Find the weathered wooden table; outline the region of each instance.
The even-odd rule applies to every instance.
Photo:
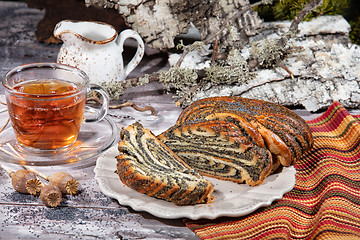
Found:
[[[0,168],[0,239],[69,239],[73,238],[82,239],[199,239],[196,235],[184,225],[181,219],[173,220],[161,219],[143,212],[135,212],[130,208],[119,205],[117,201],[106,196],[102,193],[95,179],[93,170],[96,162],[96,157],[90,161],[88,166],[35,167],[48,175],[57,171],[67,171],[80,182],[80,193],[75,196],[66,196],[59,208],[49,208],[44,206],[39,198],[34,196],[21,194],[13,190],[9,176],[4,170]],[[6,72],[16,66],[32,62],[56,62],[56,55],[61,45],[49,45],[38,43],[34,36],[34,31],[38,22],[42,19],[44,12],[39,10],[28,8],[25,3],[17,2],[6,2],[0,1],[0,74],[2,78]],[[119,110],[113,110],[109,113],[120,128],[139,120],[147,127],[156,132],[171,126],[182,109],[175,107],[170,95],[162,95],[162,89],[160,85],[154,84],[143,88],[136,88],[126,94],[126,98],[130,99],[140,106],[152,105],[159,113],[155,116],[148,112],[137,112],[130,108]],[[5,163],[5,165],[15,170],[22,168],[19,166]],[[144,67],[144,63],[133,73],[133,77]],[[5,93],[2,86],[0,93]]]
[[[48,175],[57,171],[67,171],[80,182],[80,193],[75,196],[65,196],[60,206],[55,208],[49,208],[44,206],[39,198],[34,196],[21,194],[13,190],[9,176],[2,168],[0,171],[0,239],[68,239],[72,238],[85,239],[199,239],[196,235],[183,224],[182,219],[171,220],[158,218],[144,212],[137,212],[128,207],[120,205],[117,201],[104,195],[101,191],[94,177],[94,169],[96,162],[96,157],[86,166],[78,165],[72,165],[36,168]],[[48,45],[39,43],[35,40],[34,31],[38,22],[42,19],[44,12],[39,10],[27,8],[26,3],[16,2],[6,2],[0,1],[0,75],[4,76],[7,71],[16,66],[32,62],[55,62],[60,45]],[[151,105],[156,109],[158,115],[153,115],[149,112],[138,112],[129,108],[118,110],[110,110],[109,114],[120,128],[136,121],[140,122],[155,133],[159,133],[173,124],[181,111],[173,102],[170,95],[163,93],[163,88],[158,84],[154,83],[143,87],[134,88],[124,94],[124,99],[133,101],[140,106]],[[319,114],[311,114],[303,110],[296,111],[306,119],[314,118]],[[144,60],[141,65],[132,75],[140,74],[150,63]],[[21,166],[4,163],[9,167],[21,170]],[[0,93],[4,94],[4,89],[0,87]],[[161,66],[157,68],[166,68],[166,66]]]

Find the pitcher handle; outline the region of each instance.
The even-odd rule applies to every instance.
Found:
[[[120,33],[118,38],[117,39],[117,44],[122,50],[125,40],[128,38],[132,38],[136,40],[138,44],[136,53],[129,63],[125,66],[124,67],[124,78],[125,78],[129,75],[131,71],[135,69],[135,67],[139,64],[142,59],[144,55],[145,49],[144,43],[141,37],[137,32],[130,29],[126,29]]]

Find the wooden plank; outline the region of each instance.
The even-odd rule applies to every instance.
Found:
[[[48,175],[58,171],[67,171],[80,182],[79,194],[75,196],[65,196],[60,206],[56,208],[48,208],[44,206],[39,198],[34,196],[21,194],[13,190],[9,176],[2,168],[0,171],[0,220],[1,226],[0,239],[67,239],[71,238],[88,239],[199,239],[196,235],[184,225],[181,219],[169,220],[158,218],[143,212],[137,212],[128,207],[122,206],[115,200],[104,195],[101,191],[94,177],[95,157],[89,167],[78,166],[36,167],[40,171]],[[47,45],[36,42],[34,32],[38,21],[42,19],[44,11],[27,8],[27,4],[20,2],[8,2],[0,1],[0,15],[2,19],[0,23],[0,72],[2,76],[12,68],[26,63],[37,62],[55,62],[60,45]],[[124,99],[131,99],[141,106],[151,103],[160,114],[154,116],[147,112],[140,113],[130,108],[118,110],[111,110],[110,114],[119,127],[125,126],[135,121],[140,121],[146,126],[157,132],[173,124],[181,110],[172,103],[171,96],[161,96],[162,88],[158,83],[129,91],[124,95]],[[18,166],[6,164],[15,170],[21,168]],[[141,73],[134,71],[133,77]],[[4,93],[2,86],[0,93]]]

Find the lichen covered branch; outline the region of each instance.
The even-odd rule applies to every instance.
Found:
[[[112,83],[105,87],[113,97],[118,98],[128,88],[136,86],[141,86],[153,81],[157,81],[163,85],[168,91],[175,90],[176,94],[175,100],[177,105],[184,106],[191,102],[193,95],[198,91],[205,91],[210,87],[216,85],[239,85],[246,84],[252,87],[251,80],[255,77],[257,68],[272,68],[276,66],[280,66],[287,71],[291,78],[295,77],[291,72],[282,62],[293,49],[289,44],[289,40],[294,37],[298,29],[299,23],[316,7],[323,1],[319,0],[312,0],[298,14],[291,24],[289,30],[279,39],[265,39],[252,43],[250,51],[250,57],[246,60],[243,58],[237,45],[228,45],[228,48],[222,48],[221,50],[226,51],[226,58],[219,57],[220,45],[217,36],[214,36],[213,54],[209,57],[210,67],[202,69],[195,69],[185,68],[181,66],[186,56],[186,55],[204,45],[204,42],[195,42],[193,45],[185,46],[181,42],[178,46],[183,52],[176,64],[168,70],[146,75],[144,77],[128,79],[122,82]],[[251,5],[242,7],[239,12],[234,14],[230,21],[234,21],[247,9],[270,1],[262,1]],[[230,27],[226,24],[221,27],[220,32]]]

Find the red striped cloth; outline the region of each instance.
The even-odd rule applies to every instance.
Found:
[[[339,103],[335,102],[325,113],[316,119],[308,121],[314,137],[314,148],[302,157],[294,166],[297,170],[295,186],[293,190],[285,194],[283,198],[275,202],[270,206],[258,210],[251,214],[236,218],[221,218],[213,220],[184,220],[186,226],[196,233],[202,239],[338,239],[360,239],[360,115],[353,116]]]

